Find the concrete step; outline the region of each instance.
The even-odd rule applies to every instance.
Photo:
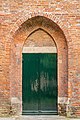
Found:
[[[0,119],[1,120],[80,120],[80,118],[67,118],[62,116],[54,115],[27,115],[25,116],[24,114],[23,116],[12,118],[14,117],[8,118],[10,117],[4,118],[5,117],[1,118]]]
[[[62,116],[54,115],[28,115],[26,116],[24,115],[20,117],[20,120],[80,120],[80,119],[71,118],[67,118]]]

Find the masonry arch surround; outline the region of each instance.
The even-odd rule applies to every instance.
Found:
[[[45,17],[40,16],[36,16],[36,17],[31,18],[24,22],[15,33],[13,37],[13,41],[11,47],[11,60],[12,58],[11,68],[14,68],[10,70],[12,71],[11,72],[10,76],[13,76],[13,79],[12,79],[10,84],[11,92],[10,96],[11,98],[11,105],[13,106],[17,104],[19,104],[19,107],[16,108],[16,112],[18,108],[18,111],[20,115],[22,112],[22,50],[25,42],[30,35],[31,34],[39,29],[41,29],[45,31],[52,37],[55,42],[57,50],[58,56],[58,101],[59,107],[58,112],[61,113],[60,109],[61,111],[62,110],[65,105],[66,108],[68,93],[68,51],[67,42],[65,36],[63,32],[58,25],[51,20]],[[14,81],[16,84],[14,87],[13,82]],[[15,90],[13,89],[16,89],[16,93],[12,92]],[[15,104],[15,100],[14,100],[15,98],[17,102]],[[63,107],[61,108],[60,108],[61,104]],[[13,72],[16,71],[15,73]]]

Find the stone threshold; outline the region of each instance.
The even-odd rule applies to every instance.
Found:
[[[20,115],[22,116],[17,117],[19,116],[13,117],[2,117],[4,118],[0,117],[0,120],[80,120],[80,118],[67,118],[63,116],[55,115]]]

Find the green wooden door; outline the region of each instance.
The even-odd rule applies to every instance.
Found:
[[[22,69],[23,67],[22,74],[22,102],[23,110],[23,114],[57,114],[57,54],[55,53],[23,53],[23,60]]]

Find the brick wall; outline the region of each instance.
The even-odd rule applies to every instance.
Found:
[[[59,107],[60,111],[64,109],[66,109],[67,116],[80,116],[80,39],[80,4],[79,0],[15,0],[5,0],[1,0],[0,3],[0,116],[5,115],[6,116],[12,115],[21,114],[22,104],[21,105],[22,99],[22,51],[23,45],[28,36],[35,30],[39,28],[41,28],[48,32],[53,38],[56,44],[58,53],[58,87]],[[44,16],[42,17],[35,17],[37,16]]]

